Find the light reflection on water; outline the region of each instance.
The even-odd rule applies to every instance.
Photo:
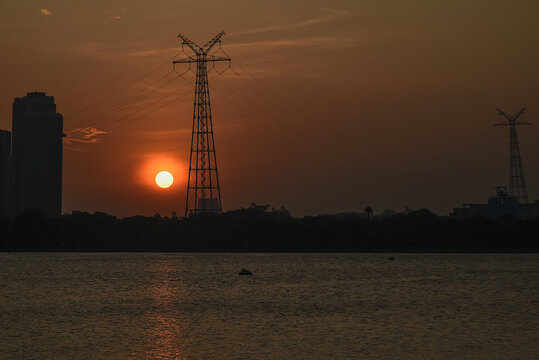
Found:
[[[150,311],[147,316],[147,325],[148,333],[146,337],[146,344],[143,350],[146,358],[159,360],[172,359],[182,359],[186,358],[183,353],[183,346],[178,341],[181,337],[183,317],[180,311],[175,311],[174,304],[178,304],[180,296],[188,296],[181,291],[185,288],[181,280],[174,279],[174,275],[183,264],[171,258],[165,258],[159,260],[152,264],[151,272],[156,280],[151,290],[153,303]],[[133,354],[131,358],[137,358],[137,354]]]
[[[385,254],[0,254],[0,359],[320,359],[533,359],[539,352],[539,255],[473,255],[397,254],[394,261],[388,261]],[[243,266],[254,271],[254,275],[246,277],[236,275]]]

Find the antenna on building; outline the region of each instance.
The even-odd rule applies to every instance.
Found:
[[[523,108],[512,116],[497,108],[498,113],[504,117],[507,121],[495,124],[495,126],[509,126],[510,146],[510,166],[509,191],[511,195],[516,197],[520,204],[527,204],[528,202],[527,191],[519,148],[516,126],[523,125],[532,125],[528,122],[516,121],[527,109]]]
[[[173,61],[173,66],[178,63],[189,64],[196,63],[196,76],[193,121],[190,155],[185,216],[207,213],[222,213],[222,207],[215,149],[209,89],[207,63],[209,62],[232,61],[229,57],[217,56],[208,53],[217,43],[221,43],[220,39],[226,33],[222,31],[202,47],[178,33],[178,37],[182,40],[182,50],[185,44],[191,49],[194,55],[188,56],[182,59]]]

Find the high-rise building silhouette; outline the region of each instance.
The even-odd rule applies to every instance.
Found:
[[[13,193],[13,213],[16,215],[28,209],[37,209],[41,211],[47,216],[60,216],[62,199],[62,157],[63,119],[61,115],[56,112],[56,107],[53,96],[46,96],[46,92],[29,92],[24,98],[15,98],[13,105],[12,145]]]
[[[0,130],[0,216],[8,216],[11,212],[10,200],[11,186],[12,179],[11,178],[11,132],[6,130]]]

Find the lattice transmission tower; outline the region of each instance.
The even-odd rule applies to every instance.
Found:
[[[221,32],[203,46],[199,46],[181,34],[177,35],[182,41],[182,51],[186,44],[194,54],[172,62],[174,64],[191,64],[196,63],[196,75],[193,120],[187,189],[185,216],[195,215],[205,213],[222,213],[221,197],[215,148],[208,79],[208,72],[207,63],[212,63],[232,60],[227,56],[217,56],[208,52],[217,44],[221,45],[221,38],[225,33]]]
[[[510,148],[510,166],[509,189],[510,194],[516,197],[520,204],[527,204],[528,202],[527,191],[519,148],[516,126],[525,125],[530,125],[529,122],[516,121],[525,112],[525,108],[522,109],[513,115],[514,116],[509,115],[500,109],[496,109],[501,116],[505,117],[506,121],[495,124],[495,126],[509,126]]]

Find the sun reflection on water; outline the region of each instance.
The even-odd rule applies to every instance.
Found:
[[[179,277],[180,270],[178,266],[178,262],[170,260],[162,260],[152,265],[151,270],[154,276],[155,281],[151,290],[152,298],[151,310],[148,315],[147,319],[148,325],[147,343],[145,352],[148,359],[157,359],[161,360],[178,359],[185,359],[186,356],[182,342],[183,334],[183,325],[184,317],[181,313],[178,305],[180,297],[185,295],[185,286]]]

